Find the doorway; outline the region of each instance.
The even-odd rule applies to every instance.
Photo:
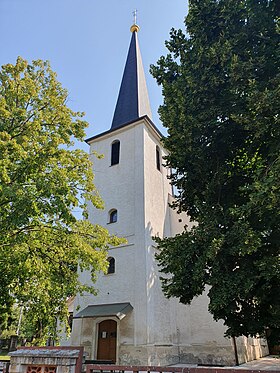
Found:
[[[113,362],[114,363],[116,363],[116,350],[117,342],[116,344],[117,338],[117,322],[113,320],[105,320],[100,323],[99,322],[98,335],[97,360],[109,360]]]

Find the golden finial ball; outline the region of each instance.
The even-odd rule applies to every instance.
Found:
[[[140,28],[137,24],[133,24],[130,29],[131,32],[137,32],[141,29]]]

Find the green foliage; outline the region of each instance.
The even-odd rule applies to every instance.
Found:
[[[32,325],[33,331],[34,343],[42,343],[50,336],[55,338],[57,319],[66,324],[68,318],[66,303],[67,298],[83,291],[95,292],[93,288],[81,283],[78,277],[77,269],[90,271],[94,282],[98,270],[105,270],[108,245],[117,245],[123,241],[110,235],[107,230],[99,226],[90,224],[87,220],[77,222],[72,209],[82,208],[85,212],[85,198],[97,208],[102,208],[102,202],[93,184],[92,165],[87,154],[80,150],[71,149],[73,139],[83,140],[87,123],[82,120],[83,113],[73,112],[67,105],[67,92],[56,79],[56,75],[51,69],[48,63],[39,60],[29,64],[19,57],[15,65],[10,64],[3,66],[0,72],[0,281],[1,285],[0,302],[0,321],[3,330],[9,322],[8,317],[14,303],[23,307],[26,324]]]
[[[194,297],[202,293],[206,285],[210,285],[210,311],[216,320],[223,319],[227,328],[226,334],[230,336],[249,335],[263,335],[265,328],[272,329],[271,339],[279,343],[280,319],[280,164],[280,132],[279,113],[280,109],[279,38],[279,2],[272,0],[237,0],[190,0],[189,13],[186,18],[187,36],[180,30],[172,30],[170,40],[166,44],[170,53],[165,57],[161,57],[156,66],[151,67],[152,73],[163,89],[164,103],[159,110],[163,123],[168,129],[168,137],[163,141],[170,152],[166,162],[174,169],[172,181],[179,191],[176,204],[180,211],[186,211],[197,226],[173,238],[157,239],[161,249],[158,258],[163,274],[169,274],[163,280],[163,288],[167,296],[179,297],[181,302],[189,304]]]

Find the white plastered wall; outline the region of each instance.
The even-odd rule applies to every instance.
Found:
[[[196,299],[191,306],[185,306],[181,304],[175,299],[167,300],[162,293],[157,264],[154,257],[155,245],[152,239],[153,235],[161,237],[174,235],[181,232],[185,225],[192,226],[186,214],[179,214],[168,206],[173,201],[171,185],[167,177],[168,169],[162,166],[160,172],[156,166],[156,147],[159,146],[163,158],[166,154],[157,135],[150,126],[146,126],[144,133],[144,169],[145,211],[146,243],[147,251],[146,255],[147,273],[148,317],[150,329],[150,342],[160,345],[176,344],[191,345],[219,344],[230,346],[231,344],[229,340],[224,338],[223,335],[225,329],[222,323],[216,323],[207,310],[208,304],[208,299],[206,294]]]
[[[145,270],[145,252],[144,248],[145,242],[144,216],[143,163],[143,124],[138,123],[96,139],[91,145],[91,150],[104,155],[103,159],[96,159],[93,155],[93,170],[95,174],[95,184],[105,204],[104,210],[98,210],[89,204],[88,206],[89,220],[95,224],[99,224],[107,228],[111,233],[127,239],[128,243],[109,250],[109,256],[115,257],[115,274],[105,275],[101,272],[95,285],[98,290],[98,296],[86,295],[77,297],[76,304],[82,309],[91,304],[104,304],[126,302],[130,302],[134,309],[132,313],[120,322],[120,332],[119,345],[139,345],[147,343],[147,316]],[[111,143],[116,140],[120,140],[120,161],[118,165],[110,166]],[[108,213],[113,208],[118,210],[118,219],[116,223],[108,224]],[[79,275],[83,282],[90,283],[89,273],[84,272]],[[75,343],[81,337],[74,330],[71,343]],[[96,358],[94,345],[92,349],[91,358]]]

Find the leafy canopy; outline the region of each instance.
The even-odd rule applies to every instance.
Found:
[[[0,73],[0,281],[1,285],[0,300],[0,321],[5,329],[8,316],[14,303],[24,308],[24,318],[33,328],[34,343],[41,343],[49,336],[55,337],[57,318],[66,323],[67,315],[66,299],[80,292],[86,291],[95,292],[93,288],[81,283],[78,277],[77,268],[90,271],[94,282],[97,271],[106,269],[107,249],[109,245],[118,245],[122,240],[108,234],[107,230],[99,226],[90,224],[87,220],[77,222],[72,209],[82,208],[85,212],[84,200],[88,199],[97,209],[103,206],[93,183],[92,165],[87,154],[80,150],[73,150],[73,139],[83,140],[87,123],[82,120],[83,113],[72,111],[67,105],[67,92],[56,79],[56,75],[51,69],[48,62],[37,60],[31,64],[19,57],[15,65],[9,64],[2,66]]]
[[[210,311],[216,320],[223,319],[227,327],[226,336],[263,335],[265,329],[270,328],[275,342],[279,342],[280,318],[280,142],[279,106],[280,101],[279,48],[279,3],[275,0],[189,0],[189,13],[185,20],[187,34],[173,29],[166,45],[170,53],[165,57],[161,57],[156,66],[151,67],[152,73],[163,90],[164,102],[159,110],[162,122],[168,129],[168,136],[163,142],[170,152],[166,162],[174,169],[171,182],[179,189],[176,205],[181,211],[186,211],[197,225],[175,237],[158,240],[160,250],[158,259],[163,275],[163,289],[168,297],[174,296],[187,305],[209,285]]]

